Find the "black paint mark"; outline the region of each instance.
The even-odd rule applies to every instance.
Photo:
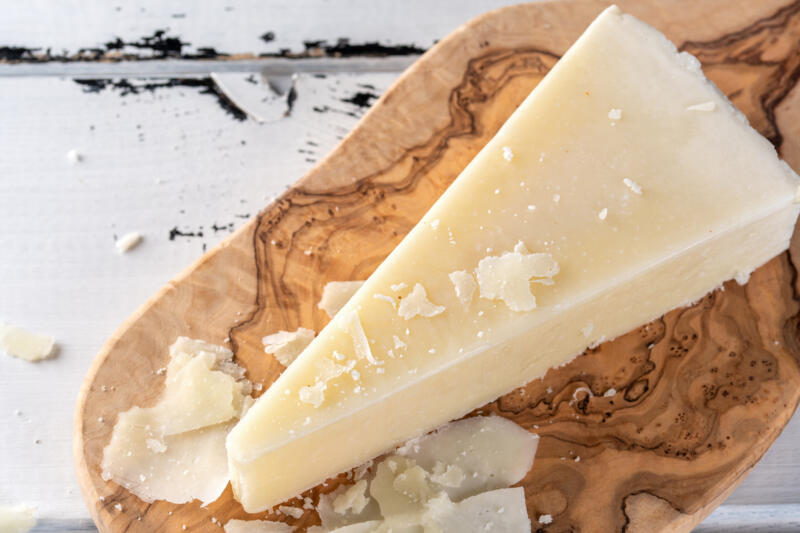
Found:
[[[211,226],[212,229],[215,233],[223,231],[231,233],[234,229],[234,223],[232,222],[224,225],[218,225],[214,222]]]
[[[349,98],[340,99],[342,102],[349,103],[354,105],[360,108],[369,108],[371,105],[373,100],[377,99],[380,96],[371,92],[358,92]]]
[[[35,52],[40,48],[29,48],[13,46],[0,46],[0,61],[11,62],[33,61],[35,58]]]
[[[177,226],[169,230],[169,240],[174,241],[176,237],[203,237],[204,235],[201,227],[196,231],[180,231]]]
[[[377,90],[375,86],[371,84],[363,83],[359,83],[358,86],[365,89],[372,91],[376,91]]]
[[[326,40],[310,41],[304,41],[305,52],[309,55],[319,55],[321,51],[325,55],[335,57],[369,56],[376,57],[411,55],[416,55],[424,53],[425,49],[410,44],[390,45],[385,45],[378,42],[368,42],[360,44],[352,44],[348,38],[339,38],[335,44],[328,44]]]
[[[158,90],[179,87],[200,89],[200,94],[208,94],[215,97],[219,106],[236,120],[243,121],[247,119],[247,114],[223,93],[212,79],[208,77],[202,78],[172,78],[164,80],[154,81],[146,80],[133,82],[125,78],[119,79],[102,78],[86,79],[74,79],[73,81],[83,87],[85,93],[98,93],[107,89],[118,91],[120,96],[126,96],[143,92],[154,92]]]
[[[287,108],[284,113],[284,117],[289,117],[292,111],[298,95],[296,88],[296,78],[293,78],[291,86],[287,94],[286,99]]]
[[[39,62],[56,61],[61,62],[84,61],[96,61],[155,60],[169,58],[192,59],[211,59],[228,57],[228,53],[220,52],[211,47],[197,47],[196,52],[189,53],[183,51],[192,44],[184,41],[180,37],[167,35],[167,30],[157,29],[151,34],[132,41],[127,41],[117,37],[101,46],[84,47],[78,48],[77,52],[71,52],[64,50],[60,53],[54,53],[50,47],[41,52],[42,48],[29,48],[14,46],[0,46],[0,61],[12,63],[27,62]],[[130,50],[141,51],[150,51],[151,55],[143,56]],[[175,14],[173,18],[181,18],[179,14]]]
[[[244,214],[234,214],[234,217],[244,219],[248,219],[250,216],[249,212]]]
[[[124,40],[120,36],[100,45],[81,47],[74,51],[53,52],[49,47],[0,46],[0,62],[15,63],[25,62],[30,63],[54,61],[62,62],[85,61],[110,61],[115,62],[137,60],[182,59],[218,59],[230,57],[229,53],[219,51],[212,47],[196,46],[194,52],[187,51],[193,44],[185,41],[178,36],[168,34],[168,29],[155,29],[153,33],[134,40]],[[282,57],[290,59],[316,57],[353,57],[358,56],[377,57],[418,55],[424,53],[425,49],[412,44],[389,45],[378,42],[352,43],[346,38],[339,38],[334,44],[324,40],[314,40],[304,41],[304,51],[293,51],[288,48],[282,48],[275,52],[262,53],[257,57]],[[258,37],[266,43],[275,41],[275,32],[269,31]],[[171,18],[184,18],[186,13],[174,13]],[[142,56],[141,52],[150,52]]]
[[[251,74],[245,78],[245,81],[254,85],[256,85],[258,84],[258,80],[256,78],[254,74]]]

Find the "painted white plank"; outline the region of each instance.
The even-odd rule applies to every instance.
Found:
[[[201,254],[205,243],[212,246],[310,168],[314,162],[330,151],[363,112],[361,107],[340,101],[362,90],[365,82],[381,90],[394,80],[394,73],[319,78],[301,75],[297,87],[298,97],[290,117],[264,124],[235,120],[220,108],[215,98],[195,88],[166,88],[122,97],[120,88],[91,93],[67,78],[0,79],[0,214],[0,319],[56,336],[61,349],[57,359],[34,364],[0,355],[0,428],[0,503],[24,502],[37,506],[41,517],[56,519],[82,518],[88,515],[74,481],[71,447],[72,420],[76,393],[92,358],[114,329],[152,293]],[[135,229],[145,237],[141,245],[124,256],[116,253],[114,237]],[[184,232],[203,233],[203,237],[168,237],[172,227]],[[72,166],[65,154],[75,148],[84,159]],[[312,107],[326,105],[337,112],[316,113]]]
[[[713,512],[706,521],[695,529],[695,533],[797,533],[800,529],[800,504],[787,504],[785,505],[723,505]]]
[[[325,41],[334,45],[339,38],[348,38],[354,44],[377,42],[386,45],[411,44],[424,49],[471,18],[489,10],[518,2],[514,0],[460,0],[458,4],[425,0],[383,1],[367,0],[328,1],[322,0],[205,0],[201,2],[186,0],[135,0],[124,2],[86,2],[82,0],[28,0],[24,2],[5,2],[0,20],[0,46],[51,48],[53,54],[72,56],[81,49],[96,48],[106,49],[104,44],[118,39],[143,44],[142,38],[153,35],[156,30],[166,30],[165,36],[177,37],[187,45],[180,51],[185,54],[198,54],[203,47],[230,54],[252,54],[279,53],[282,48],[303,53],[305,41]],[[149,49],[127,46],[122,50],[145,57],[153,54]],[[271,32],[272,39],[262,37]]]

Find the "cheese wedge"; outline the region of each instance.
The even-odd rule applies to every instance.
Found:
[[[602,13],[386,260],[229,434],[227,442],[232,485],[247,512],[261,511],[381,453],[397,443],[430,430],[544,374],[605,339],[612,339],[674,308],[695,301],[730,278],[745,281],[750,272],[787,248],[798,213],[796,195],[800,179],[717,89],[705,79],[696,58],[678,51],[663,35],[613,6]]]

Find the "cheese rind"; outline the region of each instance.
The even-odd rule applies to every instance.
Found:
[[[703,77],[697,59],[678,51],[660,33],[611,7],[595,21],[387,259],[229,435],[228,446],[234,492],[248,511],[259,511],[377,455],[394,445],[468,412],[570,360],[591,345],[622,334],[674,308],[695,301],[724,281],[750,272],[787,248],[799,207],[794,200],[799,179],[714,86]],[[318,363],[338,352],[352,359],[356,350],[342,318],[356,310],[376,363],[358,359],[359,387],[346,373],[326,382],[324,399],[316,405],[299,402],[297,391],[315,383]],[[481,295],[464,306],[448,275],[456,271],[476,272]],[[401,299],[397,310],[373,297],[401,284],[415,289],[394,291]],[[552,268],[534,271],[522,258],[530,254],[552,258]],[[514,273],[514,291],[505,286],[495,272]],[[608,112],[622,103],[625,120],[609,121]],[[700,102],[713,102],[715,107],[701,113],[687,108]],[[520,284],[519,276],[552,272],[539,279]],[[422,309],[425,313],[398,313],[412,293],[405,310]],[[614,214],[600,224],[598,211]]]

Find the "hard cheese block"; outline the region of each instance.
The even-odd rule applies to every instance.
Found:
[[[587,347],[622,334],[678,306],[693,302],[731,277],[744,281],[752,270],[787,248],[798,211],[798,176],[778,158],[772,147],[703,75],[695,58],[678,52],[662,34],[611,7],[592,24],[417,225],[321,333],[266,392],[229,435],[227,443],[233,489],[247,511],[263,510],[389,449],[392,445],[460,416],[572,359]]]

